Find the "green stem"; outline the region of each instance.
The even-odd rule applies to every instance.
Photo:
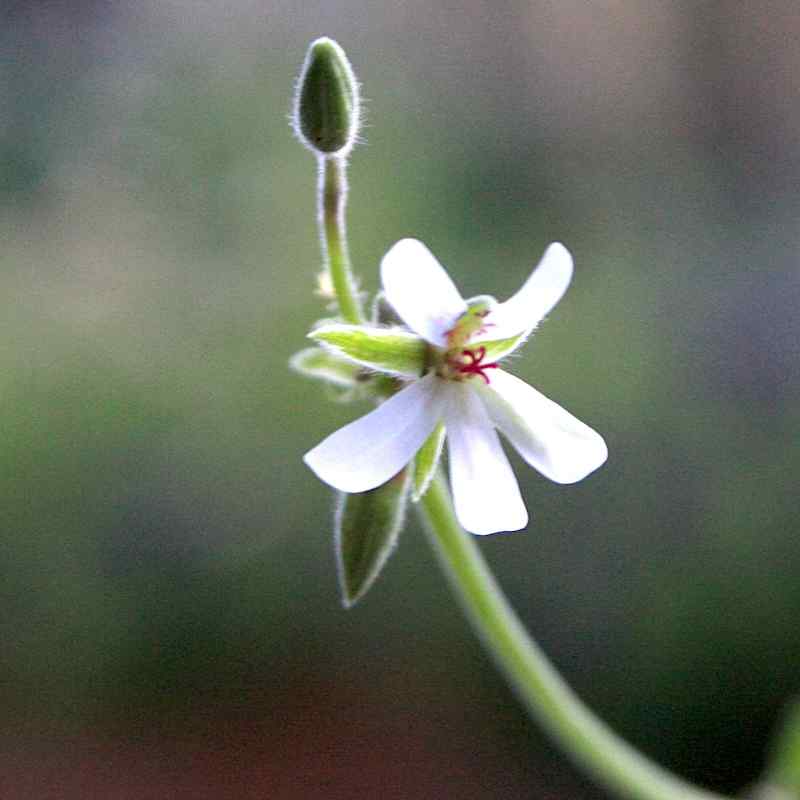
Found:
[[[347,323],[360,324],[365,321],[352,272],[347,245],[345,214],[347,195],[346,165],[344,157],[336,156],[320,156],[318,201],[320,233],[324,261],[329,271],[342,316]]]
[[[442,565],[484,644],[530,711],[572,758],[598,781],[620,797],[642,800],[722,800],[722,796],[694,787],[648,759],[619,737],[601,720],[590,711],[564,681],[526,631],[501,591],[471,536],[462,530],[456,519],[448,490],[441,476],[437,476],[420,502],[422,516]]]

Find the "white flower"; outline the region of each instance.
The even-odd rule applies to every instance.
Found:
[[[323,481],[346,493],[364,492],[381,485],[409,463],[440,422],[444,423],[448,444],[450,477],[457,516],[464,528],[476,534],[518,530],[526,526],[529,518],[516,481],[495,429],[499,429],[527,463],[553,481],[566,484],[579,481],[606,461],[607,450],[603,437],[533,388],[498,367],[496,360],[517,348],[565,293],[572,276],[572,257],[561,244],[551,244],[521,290],[501,304],[486,296],[465,301],[441,265],[421,242],[404,238],[387,253],[380,266],[385,296],[407,327],[427,342],[427,371],[369,413],[332,434],[305,455],[304,461]]]

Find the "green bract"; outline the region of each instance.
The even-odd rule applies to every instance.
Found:
[[[366,368],[402,377],[417,378],[425,371],[427,356],[427,344],[423,339],[409,332],[399,329],[335,323],[329,323],[321,326],[310,332],[309,336],[332,352]]]

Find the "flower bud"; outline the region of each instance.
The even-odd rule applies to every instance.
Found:
[[[316,153],[322,155],[345,155],[354,145],[358,133],[360,110],[357,81],[343,49],[334,41],[323,37],[312,42],[307,53],[297,86],[293,118],[294,128],[303,144]]]

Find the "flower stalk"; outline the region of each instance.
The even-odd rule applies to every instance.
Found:
[[[345,157],[319,155],[318,214],[321,244],[324,262],[329,273],[342,317],[349,324],[361,324],[365,320],[353,274],[347,245],[346,222],[347,183]]]
[[[622,739],[586,707],[560,676],[538,646],[530,637],[500,589],[472,538],[458,525],[444,479],[437,475],[419,503],[420,514],[439,560],[476,631],[495,661],[530,712],[576,763],[618,796],[638,800],[722,800],[722,796],[694,787],[651,761]]]

